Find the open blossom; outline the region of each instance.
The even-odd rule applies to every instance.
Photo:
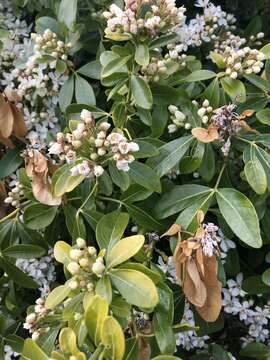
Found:
[[[216,248],[217,250],[219,239],[217,233],[219,229],[218,226],[217,226],[212,223],[207,223],[209,224],[203,224],[203,227],[205,231],[204,235],[201,240],[202,246],[202,247],[204,254],[210,257],[214,255]]]

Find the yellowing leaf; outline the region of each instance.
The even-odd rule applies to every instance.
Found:
[[[98,295],[95,295],[90,302],[90,303],[85,313],[85,323],[89,334],[91,338],[92,338],[96,345],[98,345],[101,339],[101,334],[104,321],[108,314],[109,307],[107,301],[103,298]]]
[[[140,250],[144,243],[145,239],[143,235],[134,235],[123,239],[117,242],[109,252],[107,258],[107,267],[110,268],[114,267],[122,263],[127,260],[133,256]]]
[[[32,339],[29,338],[25,340],[22,354],[26,360],[27,359],[32,360],[32,359],[45,360],[49,360],[49,358],[43,351]]]
[[[63,328],[60,333],[59,338],[60,349],[65,353],[77,354],[75,353],[78,352],[76,340],[76,336],[74,332],[71,328]]]
[[[102,344],[106,346],[105,355],[106,359],[111,360],[121,360],[124,358],[125,348],[125,339],[123,331],[120,325],[115,318],[111,316],[107,316],[104,321],[102,331],[101,338]]]
[[[112,269],[109,275],[113,283],[122,296],[125,298],[128,303],[141,307],[146,308],[152,308],[156,306],[159,299],[157,290],[152,280],[147,276],[139,271],[131,269]]]
[[[46,309],[52,309],[66,299],[66,298],[69,294],[71,290],[68,286],[69,285],[65,284],[57,287],[50,292],[46,300],[45,305]]]
[[[71,247],[70,245],[63,241],[59,241],[55,244],[54,249],[54,256],[57,261],[63,264],[64,264],[70,261],[69,254]]]

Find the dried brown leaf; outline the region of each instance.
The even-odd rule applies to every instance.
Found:
[[[202,307],[205,304],[207,295],[205,284],[203,282],[201,278],[195,261],[191,258],[189,258],[186,263],[186,275],[183,286],[183,291],[185,295],[190,302],[196,306]]]
[[[245,110],[240,114],[239,119],[243,120],[244,119],[247,117],[249,117],[253,115],[255,111],[256,110],[251,109],[247,109]]]
[[[13,129],[14,117],[10,104],[6,103],[0,107],[0,129],[1,133],[4,138],[9,138],[11,134]]]
[[[10,88],[6,88],[4,91],[4,95],[5,95],[9,102],[14,102],[16,103],[21,101],[22,100],[22,96],[20,96],[16,90]]]
[[[8,138],[3,137],[3,136],[0,131],[0,143],[1,143],[10,148],[14,148],[15,147],[11,140]]]
[[[202,306],[197,306],[196,308],[199,314],[204,320],[208,322],[212,322],[216,321],[220,313],[222,305],[221,288],[221,284],[217,277],[217,261],[215,256],[210,257],[203,255],[203,261],[205,270],[203,277],[203,281],[205,285],[207,293],[205,304]]]
[[[60,205],[61,203],[61,197],[54,197],[52,193],[52,190],[51,185],[47,177],[45,177],[40,174],[36,174],[33,176],[32,183],[32,188],[33,194],[35,197],[40,203],[53,206],[54,205]]]
[[[27,129],[24,118],[20,109],[17,108],[14,104],[10,104],[14,116],[13,131],[12,131],[15,136],[19,137],[23,137],[26,135],[27,131]]]
[[[218,140],[219,138],[218,130],[216,126],[210,125],[208,129],[202,128],[193,128],[192,130],[192,134],[195,138],[204,143],[209,143],[215,140]]]
[[[204,213],[200,208],[197,212],[196,217],[197,217],[197,221],[199,225],[204,221],[204,217],[205,217]]]
[[[176,233],[180,233],[181,229],[181,226],[178,224],[173,224],[165,233],[161,235],[161,238],[167,236],[172,236],[178,234]]]
[[[139,353],[138,354],[137,360],[150,360],[151,356],[151,348],[149,344],[143,337],[139,337],[138,340]]]

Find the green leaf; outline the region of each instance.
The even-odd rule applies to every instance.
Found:
[[[114,285],[127,302],[136,306],[144,308],[152,308],[156,306],[158,302],[158,295],[157,290],[152,280],[142,273],[138,271],[134,270],[127,270],[115,269],[110,271],[109,275]]]
[[[244,85],[240,80],[236,79],[232,79],[228,77],[223,77],[225,78],[221,78],[221,84],[225,92],[230,96],[233,101],[242,103],[246,101],[246,90]]]
[[[53,175],[52,179],[53,191],[55,196],[59,197],[63,195],[67,192],[70,192],[82,182],[85,178],[86,177],[82,175],[72,176],[70,170],[70,169],[77,164],[75,163],[76,164],[72,163],[74,164],[66,164],[60,167]]]
[[[243,349],[240,350],[240,354],[241,356],[246,357],[257,359],[266,359],[267,356],[270,355],[270,352],[269,347],[261,343],[255,342],[254,343],[250,343],[246,345]]]
[[[173,187],[169,192],[165,192],[158,201],[154,209],[154,214],[160,219],[166,218],[174,214],[179,212],[188,207],[195,201],[208,194],[211,190],[210,188],[205,186],[194,184],[186,184],[184,185],[178,185]]]
[[[267,285],[270,287],[270,269],[267,269],[267,271],[266,269],[262,275],[262,281]]]
[[[179,97],[181,100],[181,94],[178,89],[173,88],[172,86],[154,83],[152,84],[151,85],[151,89],[153,97],[153,103],[159,106],[164,105],[169,105],[173,103],[175,103],[179,101]]]
[[[60,348],[64,353],[68,353],[75,354],[78,352],[76,335],[72,329],[66,327],[61,330],[59,337],[59,342]]]
[[[64,211],[66,222],[67,227],[69,232],[72,237],[73,240],[75,240],[79,237],[85,238],[86,236],[86,230],[83,219],[80,214],[81,213],[77,213],[77,209],[74,207],[68,204],[67,203],[64,207]]]
[[[15,148],[16,149],[11,149],[7,150],[6,154],[1,158],[0,163],[0,179],[1,179],[8,176],[17,170],[18,167],[23,163],[23,159],[20,153],[20,150]]]
[[[148,84],[147,84],[143,78],[138,76],[132,75],[131,78],[131,89],[135,102],[135,104],[145,109],[151,109],[153,101],[152,94]]]
[[[112,116],[115,127],[122,128],[124,127],[127,119],[125,105],[121,102],[119,103],[118,103],[113,107]]]
[[[106,347],[105,354],[106,359],[111,360],[122,360],[124,356],[125,350],[125,337],[122,328],[115,318],[111,316],[107,316],[104,321],[103,324],[101,336],[101,340],[102,344]]]
[[[91,105],[96,105],[96,101],[94,92],[90,84],[83,78],[82,77],[77,75],[75,79],[75,96],[78,103],[81,103]]]
[[[262,241],[261,237],[258,217],[255,209],[253,205],[249,199],[245,195],[234,189],[229,188],[217,189],[216,194],[218,205],[222,215],[231,229],[243,242],[252,247],[256,248],[260,248],[262,245]]]
[[[42,16],[38,18],[35,23],[35,31],[40,34],[43,34],[46,29],[50,29],[53,32],[59,35],[60,29],[60,28],[59,24],[57,20],[51,17],[47,16]]]
[[[150,49],[152,49],[165,46],[170,43],[174,42],[179,39],[179,35],[175,33],[169,33],[171,34],[162,35],[158,37],[153,39],[150,43]]]
[[[159,178],[155,171],[151,168],[145,164],[134,161],[128,166],[130,167],[129,171],[129,175],[132,181],[146,188],[146,189],[153,190],[157,192],[161,192],[161,186]]]
[[[252,84],[260,89],[265,92],[270,92],[270,83],[266,80],[265,80],[259,76],[254,74],[250,74],[252,75],[244,75],[245,78]]]
[[[45,360],[49,360],[49,358],[41,349],[32,339],[29,338],[25,340],[23,349],[22,354],[25,358],[26,359],[32,359]]]
[[[3,250],[2,253],[6,256],[17,258],[29,259],[38,258],[42,256],[46,253],[45,249],[37,245],[33,245],[21,244],[19,245],[13,245]]]
[[[86,310],[85,315],[85,323],[89,334],[91,338],[92,338],[96,345],[100,343],[102,332],[102,328],[105,320],[108,314],[109,307],[107,301],[98,295],[94,295],[96,296],[93,296]]]
[[[0,256],[0,268],[1,268],[8,274],[9,278],[19,285],[20,285],[26,288],[36,289],[39,285],[34,281],[33,282],[32,278],[27,275],[7,259],[2,256]]]
[[[59,21],[65,23],[65,24],[69,30],[73,30],[75,21],[76,21],[77,9],[77,0],[61,0],[60,7],[59,5],[58,17]]]
[[[148,46],[144,43],[140,43],[136,45],[135,55],[135,59],[136,63],[142,66],[146,67],[149,63],[149,50]]]
[[[45,305],[46,309],[52,309],[54,308],[63,301],[64,301],[71,291],[67,283],[65,285],[61,285],[53,289],[49,294],[46,300]]]
[[[66,62],[60,59],[58,59],[56,63],[56,71],[58,74],[62,74],[66,71],[67,67],[67,66]]]
[[[108,251],[107,255],[106,264],[108,268],[111,268],[116,266],[124,262],[135,255],[140,250],[143,245],[145,240],[143,235],[132,235],[134,236],[127,237],[120,240]]]
[[[101,76],[101,65],[99,60],[94,60],[96,61],[92,61],[86,64],[77,70],[77,72],[83,75],[93,79],[100,80]]]
[[[151,212],[144,208],[122,201],[124,205],[135,222],[139,225],[143,226],[145,229],[153,231],[156,230],[161,230],[164,226],[152,216]]]
[[[128,189],[130,182],[129,175],[130,174],[119,170],[118,170],[116,166],[114,161],[111,161],[109,164],[109,172],[113,183],[120,187],[123,191],[126,191]]]
[[[255,192],[260,195],[264,193],[267,189],[267,178],[265,173],[264,168],[261,163],[256,156],[253,156],[253,158],[245,164],[244,170],[247,181]]]
[[[260,51],[264,53],[266,59],[270,59],[270,43],[267,44],[260,49]]]
[[[122,265],[121,264],[121,269],[131,269],[139,271],[143,273],[149,277],[155,284],[159,283],[161,281],[161,277],[159,273],[155,271],[150,269],[144,265],[139,263],[131,262],[127,262]]]
[[[261,276],[259,275],[255,275],[249,277],[243,281],[242,289],[246,292],[251,295],[254,295],[268,293],[270,292],[270,287],[264,283]]]
[[[130,57],[130,54],[129,56],[123,57],[118,57],[112,60],[103,67],[101,73],[101,78],[105,78],[117,72],[127,72],[127,70],[128,70],[126,66],[123,66],[129,61]]]
[[[167,355],[160,355],[151,359],[154,360],[177,360],[175,359],[181,360],[181,358],[173,356]]]
[[[121,239],[128,224],[129,220],[129,216],[127,213],[116,211],[110,213],[103,216],[99,221],[96,228],[96,238],[100,249],[110,249]]]
[[[215,154],[212,146],[209,142],[209,144],[206,144],[205,149],[204,156],[202,160],[202,162],[198,171],[199,171],[200,174],[205,182],[209,182],[211,181],[215,174]]]
[[[27,227],[33,230],[39,230],[44,228],[51,224],[56,215],[57,211],[57,206],[49,206],[42,204],[37,204],[35,203],[30,205],[26,207],[23,216],[24,222]]]
[[[73,98],[74,90],[74,76],[72,75],[70,76],[69,76],[62,86],[59,95],[59,104],[60,108],[63,112],[66,110],[67,106],[71,104]]]
[[[173,331],[172,328],[171,324],[168,323],[167,318],[165,313],[161,313],[157,311],[157,312],[154,313],[153,321],[154,329],[155,336],[161,353],[164,354],[172,354],[175,352],[176,342],[175,336]]]
[[[266,109],[261,110],[258,112],[256,114],[257,119],[262,123],[268,125],[270,125],[270,108],[266,108]]]
[[[217,74],[215,72],[208,70],[198,70],[194,71],[184,79],[186,80],[184,81],[189,82],[193,82],[207,80],[216,77]]]
[[[222,55],[214,51],[210,52],[210,57],[213,62],[220,68],[222,68],[220,69],[226,68],[226,64],[225,63]]]
[[[148,163],[156,172],[160,177],[166,174],[168,174],[171,169],[176,165],[177,165],[186,152],[190,146],[193,140],[192,136],[185,136],[172,141],[164,145],[159,148],[159,156],[149,159]]]

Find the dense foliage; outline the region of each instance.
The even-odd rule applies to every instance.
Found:
[[[254,2],[247,6],[240,1],[235,16],[227,12],[231,1],[223,1],[224,9],[208,0],[198,0],[194,3],[169,0],[127,0],[123,1],[67,0],[3,0],[0,5],[0,246],[1,295],[0,316],[0,359],[63,360],[86,360],[270,359],[270,298],[270,226],[270,152],[270,45],[265,27],[267,8],[264,1],[256,2],[256,15],[248,21]]]

